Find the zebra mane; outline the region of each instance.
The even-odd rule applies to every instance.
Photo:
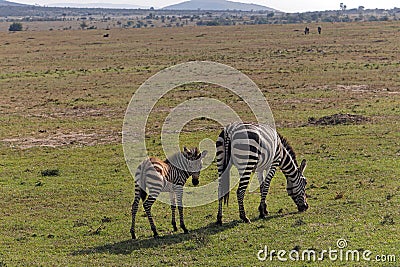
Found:
[[[280,139],[282,144],[286,149],[294,161],[297,167],[298,166],[299,166],[296,159],[296,155],[293,148],[292,147],[289,143],[288,140],[284,137],[278,132],[278,135]]]
[[[192,161],[200,158],[201,154],[196,147],[191,149],[189,149],[188,152],[182,151],[177,152],[170,156],[165,160],[165,163],[170,163],[177,160],[181,161],[184,160]]]
[[[168,164],[168,163],[179,162],[184,158],[184,156],[182,152],[177,152],[172,155],[166,158],[166,160],[164,162]]]
[[[181,170],[187,171],[188,167],[188,162],[193,160],[187,157],[186,152],[180,151],[179,151],[170,156],[168,156],[164,162],[170,166],[173,166]]]

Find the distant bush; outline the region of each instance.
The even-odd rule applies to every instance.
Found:
[[[15,22],[11,24],[9,28],[9,31],[22,31],[23,29],[23,27],[21,23],[19,23]]]
[[[80,25],[81,29],[83,30],[89,26],[87,24],[84,20]]]
[[[370,21],[378,21],[378,18],[375,16],[371,16],[367,19]]]
[[[381,21],[389,21],[389,17],[388,16],[384,16],[379,19]]]
[[[41,176],[45,177],[46,176],[59,176],[59,174],[60,174],[58,169],[45,169],[47,170],[42,170],[41,172]]]

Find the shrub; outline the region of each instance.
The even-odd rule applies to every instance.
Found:
[[[9,31],[22,31],[23,27],[21,23],[20,23],[15,22],[11,24],[9,28]]]
[[[59,176],[59,170],[57,169],[45,169],[47,170],[42,170],[41,172],[41,176]]]

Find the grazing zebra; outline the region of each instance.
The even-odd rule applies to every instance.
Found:
[[[207,150],[200,153],[197,147],[191,150],[184,147],[183,152],[178,152],[171,157],[164,161],[157,158],[149,158],[143,161],[139,166],[135,174],[135,195],[132,207],[132,223],[130,231],[132,239],[136,239],[135,230],[135,219],[141,197],[143,205],[155,238],[158,234],[151,213],[151,208],[156,199],[161,192],[169,192],[171,201],[172,219],[172,224],[174,231],[178,231],[175,220],[176,200],[177,200],[180,219],[180,226],[186,234],[188,231],[184,223],[182,199],[183,191],[183,187],[189,177],[192,176],[192,184],[196,187],[199,183],[199,176],[202,165],[202,159],[207,155]],[[149,195],[145,190],[148,189]]]
[[[306,180],[303,174],[306,166],[306,160],[302,161],[300,167],[297,163],[295,154],[292,148],[284,137],[283,137],[273,129],[265,126],[254,124],[236,122],[226,126],[219,136],[216,142],[216,154],[219,177],[219,206],[217,218],[217,224],[222,224],[222,198],[226,205],[229,199],[230,181],[230,170],[232,165],[237,167],[240,177],[239,185],[237,190],[240,218],[245,222],[251,222],[246,216],[243,202],[246,189],[249,183],[251,173],[256,171],[260,185],[261,202],[259,206],[260,218],[264,218],[268,213],[266,205],[266,196],[269,190],[270,182],[274,175],[278,165],[286,177],[287,181],[287,191],[297,206],[299,211],[304,211],[308,209],[305,192]],[[268,173],[263,177],[264,169]]]

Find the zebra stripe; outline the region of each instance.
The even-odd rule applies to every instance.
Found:
[[[180,218],[180,226],[186,234],[188,231],[184,223],[182,198],[183,194],[183,187],[189,177],[192,176],[192,183],[196,186],[199,182],[199,176],[202,165],[201,161],[207,153],[207,151],[199,152],[197,148],[190,150],[184,147],[184,151],[176,154],[164,161],[157,158],[149,158],[145,160],[139,165],[135,174],[135,195],[132,207],[132,223],[130,231],[132,239],[136,239],[135,230],[135,220],[140,199],[143,201],[143,206],[149,221],[154,237],[158,236],[157,230],[151,212],[151,208],[159,194],[162,192],[169,192],[170,196],[172,216],[172,224],[174,231],[178,231],[176,224],[175,213],[177,205]]]
[[[222,224],[222,200],[227,204],[229,199],[230,183],[230,169],[233,164],[238,170],[240,177],[239,185],[237,191],[240,218],[245,222],[250,222],[246,215],[243,202],[245,193],[249,183],[252,172],[256,172],[259,182],[261,199],[259,208],[260,218],[264,218],[268,213],[265,200],[270,186],[270,182],[274,175],[278,165],[287,179],[287,192],[294,200],[300,212],[306,210],[308,207],[305,196],[305,178],[303,174],[306,164],[304,159],[302,165],[298,167],[294,151],[285,138],[284,138],[273,129],[267,126],[247,123],[237,122],[227,125],[220,134],[216,142],[216,150],[217,166],[219,174],[219,205],[217,219],[217,224]],[[263,176],[264,170],[267,174]]]

